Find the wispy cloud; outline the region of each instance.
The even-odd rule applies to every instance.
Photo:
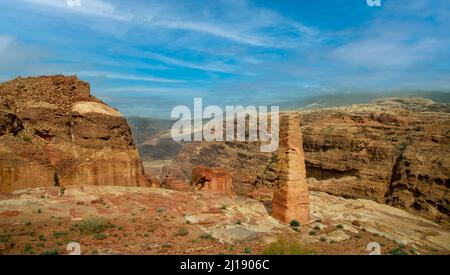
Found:
[[[204,19],[198,19],[198,15],[180,2],[175,3],[181,8],[175,10],[173,6],[153,3],[139,4],[133,8],[129,5],[117,6],[104,0],[96,0],[82,1],[82,5],[73,7],[67,5],[66,0],[20,0],[33,4],[48,6],[71,12],[87,15],[106,17],[111,19],[123,21],[134,24],[157,28],[163,28],[187,31],[206,34],[234,42],[259,47],[271,47],[275,48],[292,47],[297,44],[301,44],[312,37],[318,35],[316,30],[272,11],[260,8],[243,1],[221,2],[222,7],[226,7],[224,17],[231,19],[227,22],[219,21],[203,15]],[[276,31],[268,32],[268,27],[276,29]]]
[[[192,62],[188,62],[180,59],[170,57],[155,53],[149,52],[145,52],[144,56],[154,60],[157,60],[167,64],[173,65],[181,67],[199,70],[215,72],[230,73],[236,70],[233,66],[225,64],[220,62],[216,64],[197,64]]]
[[[123,14],[116,11],[116,6],[108,2],[101,0],[81,0],[81,5],[77,6],[69,5],[66,0],[20,0],[30,4],[34,4],[48,6],[54,8],[75,12],[87,15],[107,17],[113,19],[126,21],[131,19],[130,15]]]
[[[134,75],[118,73],[114,72],[102,71],[75,71],[77,72],[65,73],[66,74],[75,74],[79,76],[86,77],[107,78],[111,79],[132,80],[150,82],[173,83],[181,83],[185,82],[184,80],[164,78],[154,77],[150,76]]]

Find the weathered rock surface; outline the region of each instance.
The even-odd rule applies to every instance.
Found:
[[[98,185],[148,186],[149,182],[144,175],[141,161],[134,145],[130,129],[124,117],[116,110],[90,95],[89,84],[74,77],[54,76],[20,78],[0,84],[0,192],[10,192],[18,189],[42,186],[61,186],[77,184]]]
[[[220,167],[216,167],[210,168],[203,166],[198,166],[193,169],[192,174],[192,183],[194,187],[198,190],[202,190],[214,192],[223,193],[231,195],[233,194],[233,190],[231,174],[224,168]]]
[[[285,223],[295,220],[303,224],[309,222],[309,204],[308,185],[306,181],[306,174],[302,140],[302,135],[300,127],[300,118],[298,113],[281,116],[279,139],[280,137],[277,162],[277,168],[278,182],[273,195],[272,204],[272,216]]]
[[[301,120],[307,177],[319,180],[310,188],[345,197],[370,199],[400,208],[442,224],[450,225],[450,117],[449,106],[421,99],[389,99],[368,104],[363,104],[343,107],[301,112]],[[273,188],[277,180],[274,157],[270,154],[260,153],[258,144],[238,142],[197,142],[185,144],[171,165],[163,169],[163,173],[169,173],[180,178],[190,179],[192,168],[198,165],[227,167],[232,172],[234,190],[241,195],[252,194],[262,186]]]
[[[366,247],[369,242],[376,241],[383,245],[381,253],[386,254],[401,243],[421,254],[450,254],[450,234],[449,230],[430,221],[396,208],[369,200],[357,199],[346,199],[314,191],[310,192],[310,211],[312,224],[301,226],[299,233],[271,217],[261,202],[243,197],[232,197],[216,193],[202,192],[179,192],[163,189],[114,186],[67,186],[66,196],[48,195],[49,188],[26,189],[7,194],[0,202],[0,235],[9,236],[16,246],[11,246],[7,243],[0,243],[0,254],[21,254],[25,245],[30,243],[30,237],[22,233],[33,231],[46,236],[53,236],[54,232],[68,232],[66,238],[78,240],[83,247],[82,254],[90,254],[94,247],[101,254],[109,254],[111,250],[116,254],[203,254],[216,255],[220,253],[243,253],[245,247],[252,247],[254,254],[260,251],[257,247],[289,235],[306,247],[317,244],[314,248],[320,254],[368,254]],[[100,216],[116,225],[105,233],[111,237],[100,242],[92,240],[92,235],[80,234],[78,230],[68,230],[84,220]],[[50,238],[44,247],[33,246],[41,253],[57,239]],[[182,224],[189,230],[189,234],[182,236],[177,233]],[[320,240],[321,236],[338,243],[327,245]],[[314,237],[308,233],[317,226],[321,228]],[[61,249],[65,255],[66,242],[61,246],[55,243],[53,247]],[[205,234],[212,237],[215,241],[197,238]],[[170,244],[170,250],[162,249],[161,244]],[[221,245],[221,243],[230,244],[234,247],[233,251],[228,250],[229,245]],[[386,239],[399,243],[395,246]],[[113,238],[114,234],[119,234],[120,238]],[[356,219],[360,225],[353,225]],[[41,214],[36,214],[37,209],[41,210]]]
[[[163,182],[163,186],[168,189],[179,191],[187,191],[192,190],[192,186],[190,184],[183,180],[178,179],[174,177],[166,177]]]

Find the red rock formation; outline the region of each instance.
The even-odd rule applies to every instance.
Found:
[[[150,187],[155,188],[159,188],[161,187],[161,183],[159,179],[156,177],[151,177],[149,178],[150,182]]]
[[[307,223],[309,220],[309,199],[308,186],[306,180],[306,173],[300,124],[300,118],[298,113],[286,115],[282,115],[280,123],[280,140],[278,153],[277,168],[279,176],[278,187],[275,189],[272,201],[272,216],[282,222],[287,223],[296,220],[301,223]]]
[[[179,191],[187,191],[192,190],[192,186],[188,183],[182,180],[178,179],[174,177],[166,177],[163,182],[163,185],[168,189]]]
[[[0,192],[9,192],[19,189],[44,186],[92,185],[148,186],[149,182],[144,176],[142,164],[133,142],[131,131],[124,117],[116,110],[108,106],[89,94],[89,84],[81,81],[75,77],[51,76],[50,77],[20,78],[0,84]]]
[[[192,174],[192,183],[197,189],[221,193],[224,193],[232,195],[233,193],[232,179],[230,174],[227,169],[220,167],[209,168],[204,166],[198,166],[193,169]]]

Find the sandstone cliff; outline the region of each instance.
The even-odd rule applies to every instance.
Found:
[[[19,189],[39,186],[91,185],[147,186],[149,183],[144,174],[141,161],[134,145],[130,129],[124,117],[116,110],[108,106],[90,94],[89,84],[74,77],[54,76],[20,78],[0,84],[0,192],[8,192]]]
[[[311,190],[317,190],[344,197],[370,199],[400,208],[442,224],[450,224],[450,106],[422,99],[387,99],[367,104],[353,105],[344,107],[303,111],[301,120],[307,175]],[[163,174],[189,179],[193,166],[199,165],[228,167],[232,173],[234,188],[238,194],[244,195],[254,192],[261,187],[274,189],[279,176],[275,170],[275,155],[260,153],[257,143],[229,142],[197,142],[185,144],[171,165],[163,169]]]

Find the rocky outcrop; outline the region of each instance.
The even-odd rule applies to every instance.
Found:
[[[346,197],[370,199],[397,207],[422,216],[437,222],[446,224],[450,223],[449,212],[450,208],[448,191],[450,187],[450,113],[427,111],[426,106],[410,108],[404,107],[405,101],[398,107],[389,102],[378,105],[356,106],[318,111],[306,112],[303,115],[304,146],[308,176],[322,181],[313,185],[312,189]],[[419,108],[419,112],[411,111]]]
[[[193,169],[192,174],[192,185],[198,190],[203,190],[212,192],[223,193],[231,195],[233,194],[233,190],[231,174],[225,168],[219,167],[210,168],[203,166],[198,166]]]
[[[450,180],[450,109],[447,104],[437,104],[428,100],[414,99],[388,99],[372,103],[301,112],[301,119],[307,176],[313,184],[310,189],[348,198],[364,198],[391,205],[442,224],[450,224],[450,200],[449,196]],[[262,188],[274,188],[277,181],[276,158],[270,154],[261,153],[256,143],[230,142],[216,143],[218,142],[185,143],[171,166],[165,168],[164,172],[182,178],[190,179],[192,168],[198,165],[227,167],[232,174],[234,191],[240,195],[250,194],[260,198],[258,190]],[[263,197],[267,197],[266,191]]]
[[[141,161],[134,145],[130,129],[124,117],[116,110],[90,95],[89,84],[74,77],[48,76],[49,77],[20,78],[0,84],[0,192],[8,192],[19,189],[39,186],[92,185],[148,186],[149,182],[144,175]]]
[[[277,186],[274,191],[272,202],[272,216],[282,222],[287,223],[295,220],[303,224],[309,222],[309,202],[308,185],[306,181],[306,174],[302,140],[302,135],[300,127],[300,118],[297,112],[292,114],[281,116],[280,127],[280,138],[277,162],[278,181]]]
[[[162,183],[165,188],[178,191],[188,191],[192,190],[192,186],[187,182],[183,180],[178,179],[174,177],[166,177]]]

